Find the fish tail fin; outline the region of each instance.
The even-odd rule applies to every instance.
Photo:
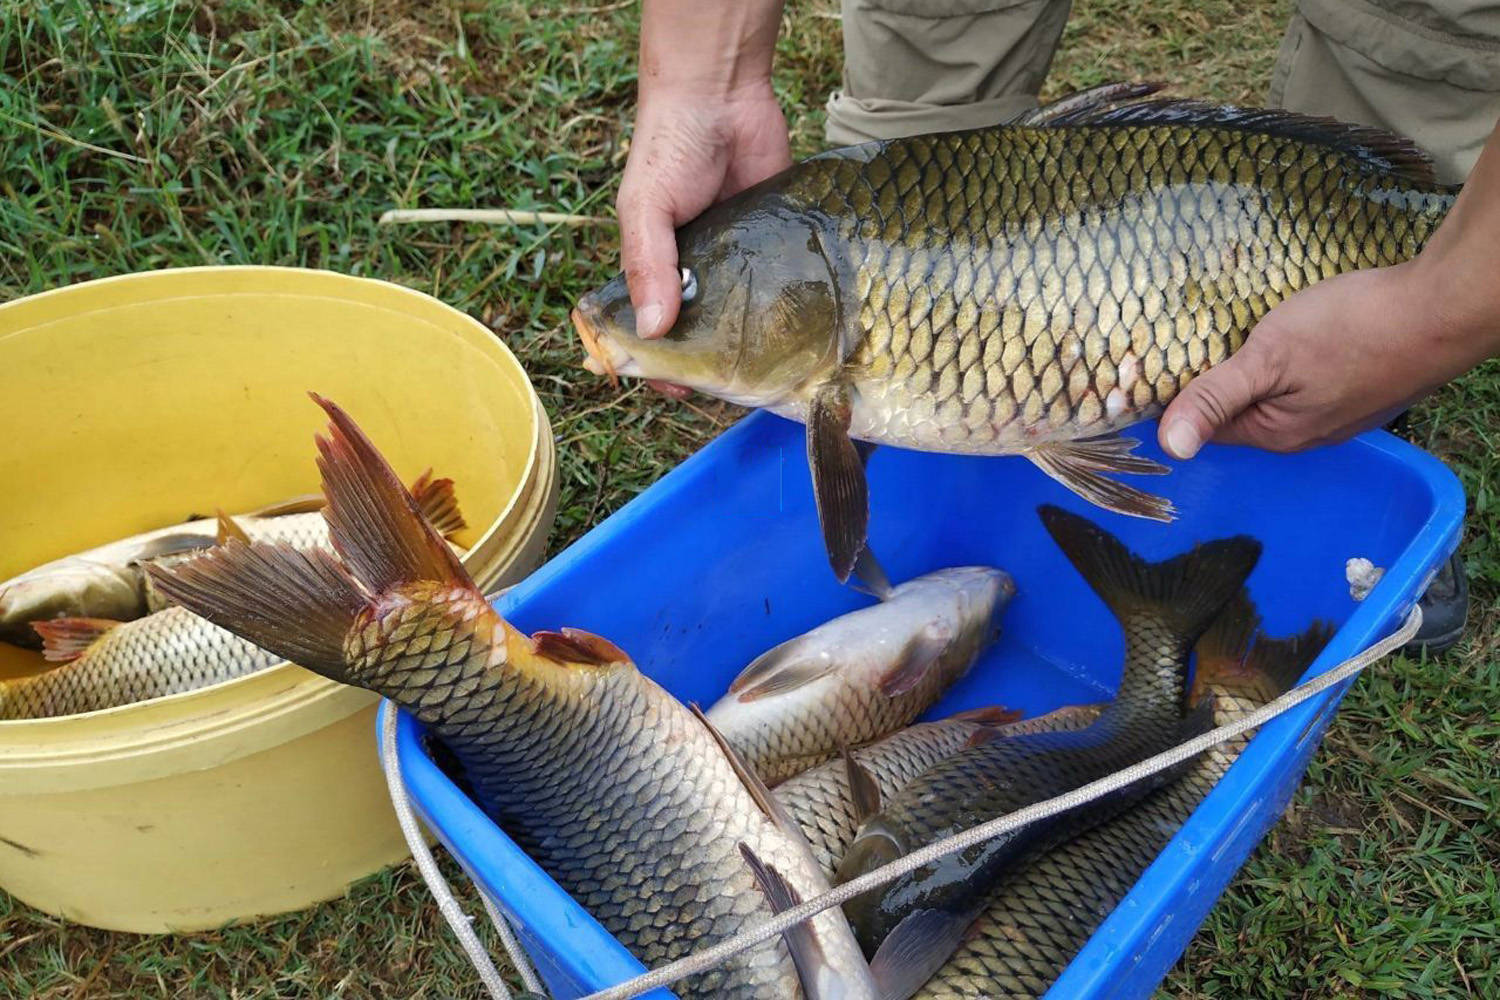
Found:
[[[96,642],[111,630],[119,626],[122,622],[110,619],[75,617],[65,617],[31,622],[31,627],[42,639],[42,654],[45,660],[56,663],[70,662],[81,656]]]
[[[1331,623],[1317,620],[1301,633],[1289,637],[1273,639],[1261,634],[1257,636],[1256,642],[1246,661],[1246,667],[1252,675],[1264,680],[1267,701],[1271,700],[1295,686],[1332,637],[1335,629]]]
[[[337,405],[313,393],[312,397],[331,418],[327,436],[317,435],[318,459],[326,505],[324,509],[333,544],[354,577],[372,593],[381,593],[399,585],[426,579],[478,591],[455,554],[426,519],[419,504],[354,421]]]
[[[443,537],[448,538],[468,526],[457,503],[453,480],[449,478],[432,479],[432,469],[427,469],[408,488],[428,523]]]
[[[1228,602],[1238,592],[1259,559],[1261,544],[1248,536],[1237,536],[1205,543],[1182,555],[1153,564],[1132,553],[1120,540],[1087,519],[1046,504],[1038,510],[1049,533],[1082,577],[1122,622],[1145,612],[1162,621],[1187,648],[1196,643]]]
[[[221,546],[186,563],[168,568],[152,565],[145,568],[156,588],[174,603],[282,657],[338,681],[345,681],[344,641],[358,614],[369,606],[368,598],[333,554],[324,549],[298,550],[284,543],[246,543],[232,537]]]

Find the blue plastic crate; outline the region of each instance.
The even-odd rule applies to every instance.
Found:
[[[1096,519],[1149,559],[1165,558],[1199,542],[1245,531],[1264,542],[1264,555],[1248,583],[1271,635],[1300,630],[1320,616],[1341,626],[1309,673],[1319,673],[1396,628],[1459,538],[1465,500],[1456,478],[1438,460],[1380,431],[1340,446],[1292,456],[1212,446],[1169,476],[1137,481],[1172,498],[1182,514],[1171,526],[1117,516],[1091,508],[1020,458],[977,458],[880,449],[870,461],[873,544],[894,581],[955,564],[993,564],[1011,572],[1019,585],[998,643],[929,715],[997,702],[1032,714],[1109,696],[1118,680],[1124,645],[1118,626],[1042,530],[1035,507],[1049,501]],[[504,596],[497,609],[523,631],[570,625],[606,635],[679,698],[710,705],[748,660],[780,641],[871,601],[833,581],[817,528],[801,425],[758,412],[734,427]],[[1057,981],[1048,997],[1143,997],[1160,982],[1244,859],[1284,809],[1347,685],[1295,708],[1265,727]],[[416,722],[401,716],[400,763],[420,814],[488,895],[512,918],[548,986],[560,998],[575,997],[640,973],[643,967],[468,800],[421,751]],[[1348,594],[1344,561],[1359,555],[1387,569],[1374,593],[1357,605]],[[1159,458],[1151,424],[1134,429],[1146,453]]]

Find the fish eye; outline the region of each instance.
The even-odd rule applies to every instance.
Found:
[[[696,276],[691,269],[684,267],[681,271],[681,296],[684,303],[692,302],[698,293],[698,284]]]

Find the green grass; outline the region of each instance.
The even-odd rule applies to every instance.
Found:
[[[621,396],[578,369],[579,352],[565,326],[567,306],[618,264],[613,231],[437,225],[378,227],[378,214],[395,206],[527,206],[608,215],[630,135],[635,10],[612,3],[559,8],[479,2],[220,0],[201,4],[11,0],[0,15],[0,300],[125,271],[209,263],[291,264],[392,279],[437,296],[483,320],[523,358],[555,422],[562,464],[562,504],[552,549],[563,546],[696,449],[737,414],[720,403],[669,404],[640,389]],[[1288,813],[1228,891],[1162,990],[1168,997],[1500,995],[1500,961],[1496,957],[1500,795],[1497,650],[1500,640],[1495,428],[1500,426],[1500,368],[1491,365],[1441,393],[1418,413],[1412,433],[1458,469],[1473,501],[1466,551],[1476,595],[1470,636],[1454,656],[1437,662],[1389,661],[1358,682]],[[147,939],[66,925],[0,895],[0,997],[477,997],[479,993],[419,881],[405,866],[364,880],[343,899],[283,919],[211,934]],[[1262,96],[1286,13],[1281,3],[1090,1],[1077,4],[1047,88],[1051,94],[1119,77],[1166,79],[1180,92],[1251,102]],[[824,98],[837,81],[841,53],[832,0],[791,3],[776,79],[800,153],[819,146]]]

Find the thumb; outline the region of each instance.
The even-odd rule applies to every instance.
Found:
[[[681,280],[677,271],[677,250],[673,217],[669,208],[650,193],[642,193],[622,186],[617,209],[621,230],[621,254],[623,267],[635,315],[637,335],[644,338],[660,337],[670,329],[676,318],[681,298]]]
[[[1195,456],[1204,443],[1232,428],[1241,414],[1267,394],[1274,380],[1262,353],[1251,347],[1252,341],[1247,341],[1238,352],[1206,372],[1193,378],[1168,406],[1159,423],[1158,440],[1162,448],[1174,458],[1185,460]]]

